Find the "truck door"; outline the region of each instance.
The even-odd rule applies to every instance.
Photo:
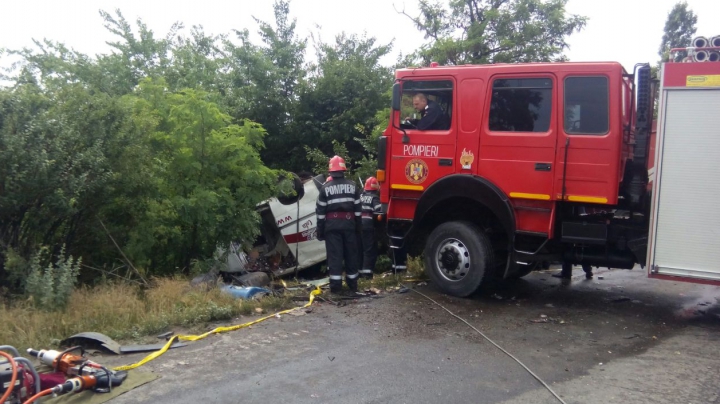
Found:
[[[622,84],[619,78],[620,74],[609,75],[605,72],[563,76],[558,85],[561,94],[558,113],[560,125],[557,149],[555,179],[553,199],[598,204],[617,204],[620,175],[620,147],[622,139],[622,114],[612,113],[609,111],[622,111]]]
[[[485,122],[481,125],[478,174],[493,182],[511,198],[516,209],[516,224],[518,231],[547,236],[551,226],[553,178],[556,168],[554,164],[557,132],[556,116],[553,112],[556,98],[556,80],[553,74],[499,74],[492,76],[488,83]]]
[[[416,202],[422,192],[438,179],[456,172],[456,163],[454,159],[456,147],[456,118],[453,109],[455,99],[453,78],[420,78],[402,81],[402,102],[400,114],[400,122],[395,123],[407,133],[406,138],[401,130],[395,129],[391,138],[390,179],[390,192],[393,197],[389,209],[392,216],[397,218],[412,219]],[[442,110],[441,122],[432,129],[420,130],[416,128],[421,115],[413,108],[413,98],[419,94],[424,96]]]

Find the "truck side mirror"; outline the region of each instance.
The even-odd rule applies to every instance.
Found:
[[[394,85],[393,83],[392,94],[392,101],[391,106],[392,110],[397,111],[401,110],[401,102],[402,96],[400,83],[395,83]]]

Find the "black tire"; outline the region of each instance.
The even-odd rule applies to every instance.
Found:
[[[518,264],[518,267],[515,273],[511,274],[508,278],[509,279],[519,279],[529,274],[537,268],[538,268],[539,264],[540,263],[531,263],[529,264]]]
[[[284,205],[289,205],[294,204],[301,199],[304,195],[304,186],[300,178],[296,174],[292,173],[290,178],[283,176],[280,177],[279,182],[288,181],[292,184],[292,191],[286,194],[281,193],[276,197],[280,203]]]
[[[491,263],[493,263],[493,253],[490,241],[485,233],[472,223],[463,221],[454,221],[441,224],[433,230],[427,240],[424,251],[426,272],[433,282],[439,286],[445,293],[459,297],[466,297],[475,292],[490,274]]]

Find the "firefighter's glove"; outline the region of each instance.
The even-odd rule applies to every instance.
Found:
[[[324,227],[318,227],[317,230],[317,238],[319,241],[323,241],[325,240],[324,231]]]

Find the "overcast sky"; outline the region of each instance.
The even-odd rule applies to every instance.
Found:
[[[253,34],[257,31],[253,16],[269,22],[273,21],[273,0],[197,1],[119,0],[0,0],[0,47],[15,49],[32,45],[32,39],[46,38],[62,42],[83,53],[93,54],[110,52],[105,42],[113,38],[104,28],[98,10],[112,11],[119,8],[128,20],[134,21],[139,17],[160,37],[165,35],[174,21],[184,22],[187,31],[192,25],[202,25],[209,34],[229,33],[234,29],[248,28]],[[571,61],[619,61],[629,70],[638,62],[655,62],[667,13],[678,0],[568,0],[567,12],[589,17],[587,28],[569,38],[570,49],[565,52]],[[383,61],[388,65],[394,62],[400,52],[406,54],[411,52],[425,41],[408,19],[394,11],[404,9],[413,15],[417,10],[417,0],[291,0],[291,16],[297,19],[297,33],[301,38],[317,31],[316,25],[322,26],[320,33],[324,41],[330,41],[333,36],[343,31],[374,36],[382,43],[394,41],[393,54]],[[697,34],[709,37],[720,34],[720,0],[688,0],[689,7],[698,15]]]

